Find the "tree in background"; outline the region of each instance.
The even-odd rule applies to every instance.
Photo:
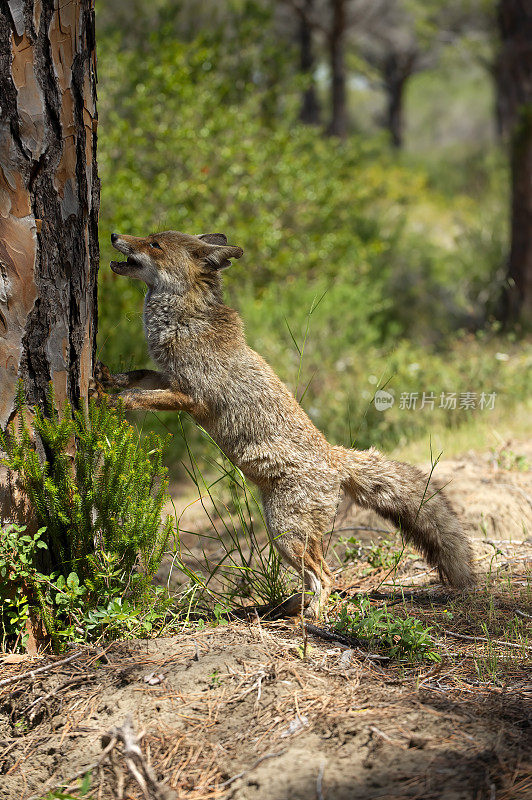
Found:
[[[326,37],[330,70],[330,84],[331,116],[327,133],[343,138],[347,135],[348,129],[347,96],[346,88],[347,84],[347,79],[345,61],[345,54],[346,38],[349,27],[347,12],[348,0],[329,0],[330,10],[330,22],[326,30]]]
[[[368,64],[378,73],[386,97],[385,124],[394,147],[399,148],[403,146],[404,136],[404,106],[406,90],[409,80],[416,74],[436,66],[443,47],[456,41],[462,34],[471,15],[468,3],[445,0],[387,0],[379,14],[370,16],[354,33],[355,44]]]
[[[386,98],[385,125],[390,134],[391,141],[394,147],[399,148],[403,146],[404,128],[404,101],[406,84],[412,75],[434,63],[433,54],[424,48],[416,32],[414,22],[398,2],[387,6],[387,11],[375,21],[369,30],[361,32],[359,47],[365,59],[378,73]]]
[[[329,93],[330,115],[327,131],[329,135],[345,139],[349,130],[349,125],[347,89],[348,73],[346,62],[346,52],[350,31],[366,24],[380,13],[385,0],[309,0],[281,0],[292,8],[301,22],[301,63],[303,72],[303,57],[308,63],[309,55],[309,45],[312,41],[312,31],[321,35],[329,69]]]
[[[501,318],[507,326],[518,324],[530,325],[532,318],[532,9],[526,0],[500,0],[497,14],[500,36],[500,47],[497,62],[499,89],[503,96],[508,117],[510,132],[511,202],[511,238],[507,272],[507,280],[501,304]]]
[[[504,87],[504,79],[500,72],[499,43],[500,38],[498,29],[497,10],[497,4],[492,0],[469,0],[466,7],[464,23],[462,30],[462,41],[474,60],[485,70],[493,84],[494,100],[494,119],[496,136],[501,139],[506,139],[510,133],[511,123],[511,110],[508,105],[508,101]]]
[[[96,77],[94,13],[91,0],[53,3],[2,0],[0,7],[0,92],[2,112],[0,123],[1,158],[0,183],[0,425],[3,429],[14,414],[18,383],[21,378],[28,403],[43,406],[50,381],[54,384],[56,404],[61,405],[67,400],[76,406],[87,394],[95,345],[97,298],[99,184],[96,159]],[[4,484],[0,499],[8,513],[15,499],[10,488]]]
[[[307,79],[307,84],[303,92],[299,117],[303,123],[316,125],[320,123],[321,111],[314,78],[314,74],[316,67],[313,37],[314,33],[311,21],[314,12],[315,0],[302,0],[301,4],[291,4],[298,18],[298,36],[300,67],[300,72]]]

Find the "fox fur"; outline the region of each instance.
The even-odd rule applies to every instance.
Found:
[[[264,359],[247,345],[240,315],[223,303],[221,271],[243,255],[242,248],[229,245],[224,234],[189,235],[167,230],[144,238],[112,234],[112,243],[128,260],[110,263],[114,272],[145,281],[144,324],[149,352],[161,371],[142,370],[113,375],[101,364],[94,374],[103,391],[118,390],[125,409],[186,410],[205,428],[227,456],[260,490],[269,535],[283,558],[302,576],[305,591],[306,617],[317,618],[325,607],[332,587],[332,577],[323,555],[322,536],[333,528],[341,490],[345,490],[361,507],[371,508],[400,527],[403,534],[451,586],[461,590],[474,582],[470,544],[444,493],[416,467],[389,460],[373,448],[361,451],[330,445]]]

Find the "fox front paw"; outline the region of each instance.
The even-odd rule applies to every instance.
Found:
[[[106,390],[114,388],[114,379],[108,368],[102,362],[98,361],[94,368],[94,381],[102,387],[102,389]]]
[[[115,405],[112,401],[112,396],[107,393],[115,387],[113,376],[105,365],[101,362],[97,362],[93,371],[93,376],[89,382],[88,395],[89,399],[93,399],[97,402],[101,401],[105,399],[108,405],[114,406]]]
[[[105,392],[101,384],[100,384],[93,378],[89,380],[88,392],[88,396],[89,400],[99,401],[105,396]]]

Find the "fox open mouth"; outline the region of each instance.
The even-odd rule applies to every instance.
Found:
[[[130,255],[126,261],[111,261],[110,266],[113,272],[117,274],[127,274],[132,268],[142,266],[141,262],[135,257]]]

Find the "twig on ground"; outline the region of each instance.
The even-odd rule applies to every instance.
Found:
[[[128,716],[122,725],[111,730],[108,736],[122,742],[125,761],[127,767],[141,789],[147,800],[168,800],[175,797],[175,793],[159,783],[153,771],[144,759],[139,743],[143,736],[144,731],[137,735],[135,731],[130,717]]]
[[[392,745],[397,746],[404,747],[403,743],[395,740],[390,737],[385,733],[378,728],[374,726],[369,726],[369,729],[381,738]]]
[[[159,783],[153,771],[144,759],[139,743],[145,732],[136,734],[129,715],[122,725],[114,728],[102,737],[102,745],[104,749],[96,761],[87,765],[64,781],[56,785],[56,788],[67,790],[79,779],[84,777],[88,773],[100,769],[108,757],[117,780],[117,797],[123,797],[124,779],[114,757],[116,745],[121,741],[123,748],[123,755],[127,768],[137,783],[146,800],[175,800],[176,793]],[[42,793],[28,798],[28,800],[38,800],[42,797]],[[52,790],[49,786],[42,789]]]
[[[77,676],[74,678],[69,680],[47,693],[38,697],[23,709],[21,713],[31,712],[29,716],[31,722],[33,720],[38,711],[39,706],[48,699],[58,694],[65,689],[84,681],[96,680],[97,676],[86,673]]]
[[[523,649],[532,652],[532,647],[522,644],[508,642],[503,640],[489,639],[485,637],[466,635],[443,629],[443,633],[454,638],[475,642],[483,642],[494,645],[498,645],[518,649]]]
[[[195,639],[193,640],[195,649],[194,655],[191,659],[198,662],[200,659],[200,650],[198,642]]]
[[[261,623],[260,618],[256,610],[255,611],[255,621],[258,627],[259,635],[261,642],[264,643],[264,634],[263,632]]]
[[[382,661],[389,661],[389,656],[366,652],[369,643],[365,640],[320,628],[310,623],[305,623],[305,627],[308,632],[321,638],[327,641],[332,641],[337,642],[352,649],[357,648],[363,651],[365,657]]]
[[[81,650],[67,658],[57,661],[51,663],[42,667],[4,679],[0,680],[0,687],[28,678],[32,678],[39,674],[41,674],[55,667],[64,665],[74,660],[87,651]]]

